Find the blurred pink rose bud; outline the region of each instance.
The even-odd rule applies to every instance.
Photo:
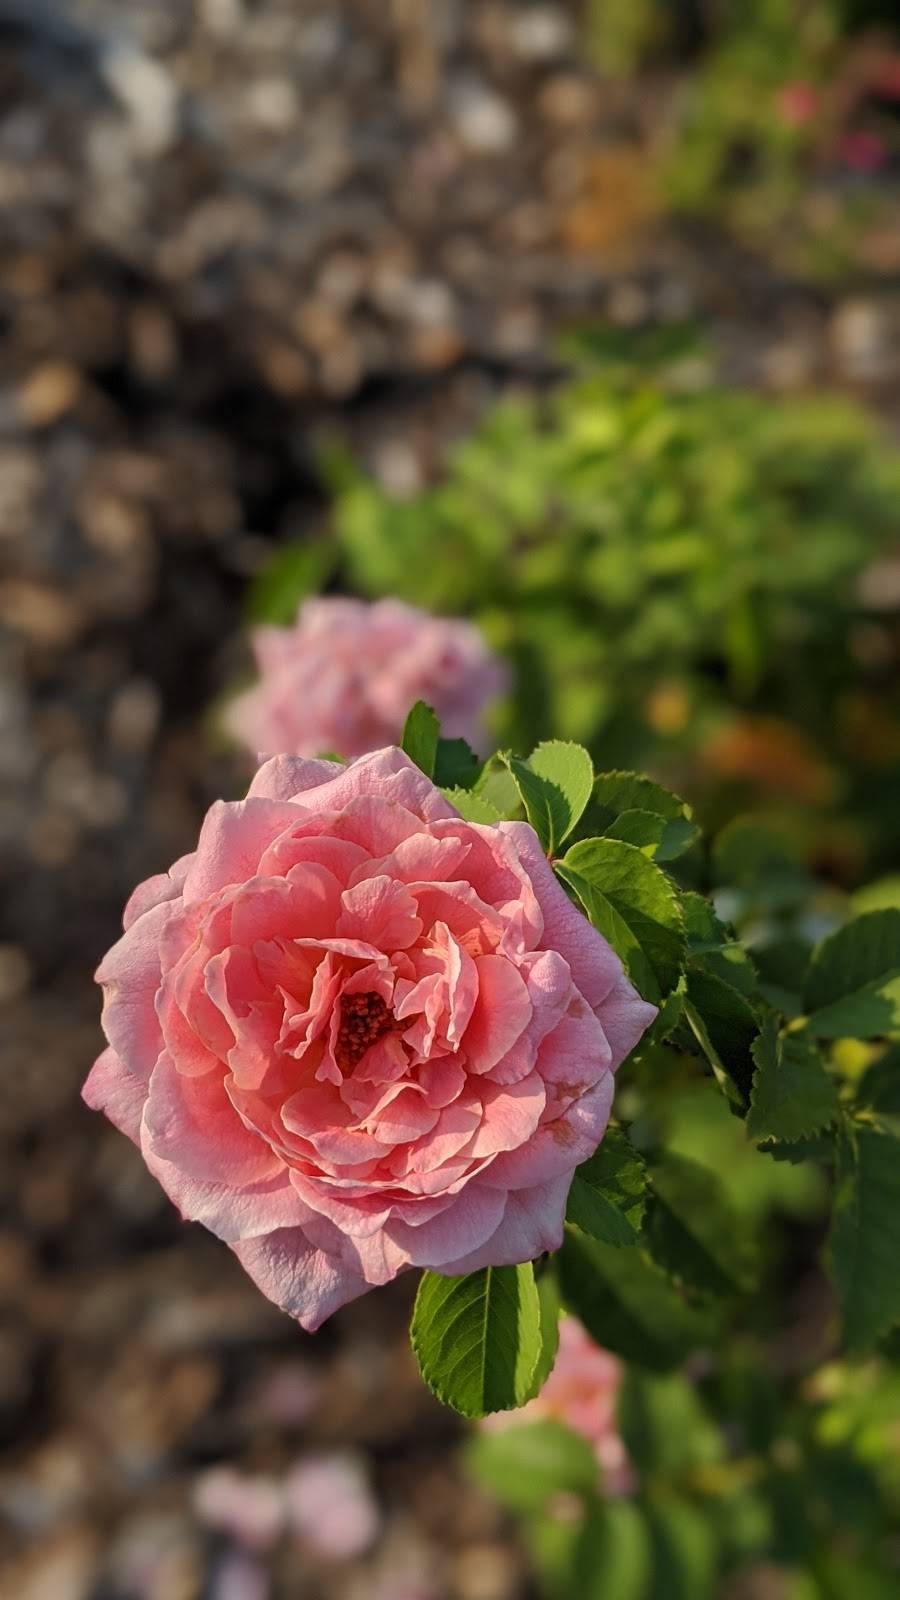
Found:
[[[400,739],[407,712],[419,698],[432,706],[441,721],[444,737],[463,737],[476,747],[482,742],[484,712],[506,691],[507,669],[488,649],[477,628],[463,620],[438,618],[391,598],[371,603],[347,598],[315,598],[302,604],[294,627],[260,626],[251,637],[260,677],[256,685],[235,699],[225,714],[228,731],[254,753],[315,755],[332,752],[349,759]]]
[[[857,172],[865,174],[874,173],[884,166],[888,158],[888,148],[884,140],[878,135],[866,129],[857,129],[849,132],[843,136],[838,145],[838,156],[846,166]]]
[[[373,1545],[381,1530],[381,1516],[361,1463],[353,1456],[335,1453],[308,1458],[298,1462],[285,1481],[285,1497],[289,1524],[302,1543],[317,1554],[328,1559],[349,1560],[361,1555]]]
[[[541,1392],[521,1410],[494,1414],[485,1419],[483,1426],[495,1432],[522,1423],[551,1419],[563,1423],[588,1440],[594,1447],[602,1472],[602,1487],[610,1495],[626,1494],[634,1488],[635,1478],[617,1428],[616,1406],[624,1369],[620,1361],[595,1343],[577,1319],[568,1315],[561,1321],[559,1350],[554,1367]]]
[[[284,1503],[281,1487],[275,1480],[267,1477],[246,1475],[229,1466],[219,1466],[209,1470],[197,1479],[194,1488],[194,1508],[202,1521],[249,1550],[264,1552],[276,1543],[282,1531],[284,1519]]]
[[[258,770],[245,801],[212,806],[194,852],[136,890],[125,911],[126,931],[98,968],[109,1048],[97,1060],[82,1093],[138,1144],[147,1164],[186,1219],[201,1221],[228,1243],[263,1292],[312,1331],[340,1306],[415,1265],[451,1274],[528,1260],[560,1246],[572,1172],[597,1148],[607,1125],[617,1068],[657,1014],[634,990],[615,951],[567,898],[532,828],[524,822],[470,823],[401,750],[386,749],[346,766],[281,755]]]
[[[778,92],[776,102],[779,115],[783,123],[794,128],[801,128],[807,126],[815,119],[819,109],[819,97],[812,85],[802,81],[796,81],[783,86]]]

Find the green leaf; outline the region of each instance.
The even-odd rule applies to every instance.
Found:
[[[592,812],[606,825],[624,812],[637,809],[668,819],[690,816],[690,810],[680,798],[645,776],[626,770],[598,774],[594,788],[594,801]]]
[[[605,836],[629,842],[659,861],[673,860],[690,848],[699,836],[699,828],[692,822],[690,808],[679,798],[648,778],[629,772],[614,772],[600,775],[596,781],[591,809],[591,822]]]
[[[780,1036],[775,1018],[768,1018],[752,1047],[756,1069],[753,1080],[747,1123],[748,1134],[757,1139],[775,1138],[791,1141],[819,1132],[834,1120],[838,1109],[838,1091],[816,1046],[807,1039],[793,1035]]]
[[[667,1498],[648,1505],[647,1514],[653,1553],[653,1582],[645,1594],[645,1600],[711,1600],[716,1588],[718,1560],[718,1542],[714,1515],[683,1499]]]
[[[900,1029],[900,910],[891,908],[864,914],[850,922],[819,944],[813,954],[805,984],[804,999],[808,1029],[822,1038],[853,1037],[861,1039],[875,1037]]]
[[[678,1282],[700,1294],[722,1295],[747,1288],[753,1279],[753,1264],[747,1231],[730,1202],[720,1179],[713,1170],[685,1157],[667,1154],[650,1166],[652,1197],[645,1219],[644,1235],[655,1262]]]
[[[840,1300],[846,1341],[851,1351],[869,1347],[900,1321],[900,1137],[885,1128],[849,1122],[838,1144],[838,1177],[831,1245],[832,1260]]]
[[[477,780],[475,787],[478,795],[494,807],[502,818],[512,819],[520,815],[522,808],[520,795],[513,776],[501,758],[495,755],[488,760]]]
[[[591,1238],[569,1225],[557,1263],[564,1304],[577,1315],[600,1345],[639,1365],[662,1372],[678,1365],[692,1351],[709,1340],[713,1326],[708,1314],[686,1304],[661,1270],[639,1250],[623,1250]]]
[[[649,1534],[642,1510],[629,1499],[618,1499],[599,1504],[592,1508],[583,1525],[574,1552],[570,1585],[566,1587],[565,1600],[645,1600],[652,1569],[652,1554]]]
[[[504,756],[518,787],[529,822],[535,829],[547,854],[554,855],[580,818],[590,798],[593,785],[593,768],[588,752],[576,744],[555,740],[538,745],[526,762],[510,754]]]
[[[857,1087],[856,1097],[859,1104],[868,1106],[886,1115],[900,1115],[900,1043],[887,1048],[884,1054],[867,1068]]]
[[[602,1242],[618,1247],[628,1247],[637,1244],[644,1212],[646,1189],[646,1172],[643,1160],[620,1130],[609,1129],[597,1151],[576,1169],[567,1203],[567,1217],[586,1233]]]
[[[307,595],[319,591],[328,580],[336,565],[337,553],[332,540],[291,541],[264,563],[250,584],[246,608],[248,620],[253,623],[266,622],[278,625],[288,625],[294,623],[300,603]]]
[[[434,760],[433,779],[437,786],[443,788],[460,788],[466,790],[472,789],[481,776],[484,764],[463,738],[449,739],[439,738]]]
[[[530,1422],[513,1420],[501,1430],[480,1433],[469,1443],[465,1454],[466,1464],[479,1483],[503,1504],[515,1510],[534,1511],[541,1507],[548,1498],[561,1492],[588,1495],[597,1488],[598,1465],[595,1453],[588,1441],[563,1424],[551,1419]]]
[[[436,755],[440,736],[440,724],[434,711],[420,699],[414,705],[407,716],[401,742],[401,748],[429,779],[434,776]]]
[[[730,928],[720,920],[711,904],[698,894],[689,891],[682,894],[682,904],[685,916],[689,966],[710,974],[737,989],[749,1000],[757,996],[758,982],[755,967],[744,947],[736,941]]]
[[[744,994],[722,978],[690,962],[687,977],[687,998],[686,1015],[701,1047],[726,1093],[730,1085],[736,1103],[743,1107],[748,1106],[754,1068],[752,1046],[759,1029],[759,1022],[753,1006]]]
[[[537,1279],[537,1285],[540,1314],[540,1331],[541,1347],[528,1395],[530,1399],[540,1393],[555,1364],[559,1350],[561,1306],[558,1283],[552,1263],[546,1266]]]
[[[501,813],[486,799],[473,791],[457,787],[449,787],[442,790],[446,798],[467,821],[476,823],[493,825],[502,820]]]
[[[490,1267],[459,1277],[446,1277],[426,1270],[420,1282],[411,1323],[411,1342],[424,1380],[442,1402],[469,1418],[522,1405],[529,1396],[541,1353],[541,1307],[531,1263],[518,1266]]]
[[[708,1466],[723,1458],[722,1438],[705,1411],[695,1386],[679,1375],[652,1375],[629,1369],[625,1374],[617,1404],[619,1430],[630,1460],[644,1478],[652,1474],[671,1475],[692,1467]]]
[[[660,861],[674,860],[692,846],[699,836],[699,828],[685,818],[666,819],[645,811],[632,810],[621,813],[604,831],[604,837],[617,838],[634,845],[651,858]]]
[[[644,999],[657,1004],[675,989],[683,969],[685,953],[684,922],[677,894],[668,877],[635,847],[618,840],[600,838],[577,841],[557,866],[558,874],[575,890],[591,922],[607,939],[622,960],[630,978]]]
[[[809,1162],[830,1162],[834,1152],[834,1134],[829,1132],[795,1140],[767,1140],[760,1143],[758,1148],[761,1152],[771,1156],[775,1161],[790,1163],[794,1165]]]

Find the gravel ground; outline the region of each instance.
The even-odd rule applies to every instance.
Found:
[[[126,1141],[79,1106],[76,1093],[100,1039],[91,970],[113,938],[130,887],[187,849],[210,799],[240,792],[244,774],[211,732],[205,712],[241,657],[236,638],[244,583],[274,542],[320,522],[324,505],[312,462],[320,432],[334,427],[390,486],[413,491],[499,389],[550,377],[555,331],[590,315],[627,326],[700,317],[725,377],[789,389],[836,378],[896,412],[900,381],[900,297],[887,286],[858,285],[837,299],[787,282],[723,241],[663,223],[646,178],[647,159],[675,90],[671,83],[604,89],[579,62],[572,7],[409,0],[134,0],[125,33],[116,0],[0,0],[0,865],[4,878],[0,956],[4,1067],[0,1083],[0,1589],[21,1600],[251,1600],[265,1594],[398,1600],[525,1600],[524,1560],[498,1513],[470,1488],[454,1464],[455,1425],[421,1389],[406,1348],[407,1284],[371,1296],[310,1340],[263,1301],[217,1241],[181,1225]],[[201,1474],[221,1461],[272,1476],[321,1449],[363,1452],[384,1525],[371,1554],[325,1563],[295,1537],[259,1561],[205,1524],[194,1503]]]

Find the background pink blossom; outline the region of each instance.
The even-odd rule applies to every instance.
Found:
[[[212,806],[194,852],[136,890],[125,910],[125,933],[98,968],[108,1046],[88,1077],[83,1096],[139,1144],[148,1166],[186,1218],[201,1221],[228,1243],[264,1293],[311,1330],[342,1304],[414,1265],[449,1273],[528,1260],[559,1246],[571,1173],[603,1137],[613,1095],[613,1072],[656,1015],[629,984],[617,955],[568,900],[529,825],[513,821],[487,827],[466,822],[401,751],[387,748],[349,765],[279,756],[259,769],[245,801]]]
[[[602,1487],[607,1494],[616,1495],[627,1493],[634,1487],[635,1477],[617,1427],[616,1407],[624,1370],[617,1358],[597,1345],[576,1318],[567,1315],[561,1320],[559,1350],[554,1367],[541,1392],[524,1407],[515,1412],[497,1413],[484,1419],[482,1426],[490,1430],[500,1430],[523,1423],[552,1419],[563,1423],[586,1438],[594,1447],[602,1472]]]
[[[485,710],[507,690],[506,666],[490,653],[476,627],[462,620],[438,618],[392,598],[372,603],[348,598],[314,598],[302,603],[294,627],[261,626],[254,631],[252,642],[260,676],[256,685],[233,701],[226,714],[227,729],[253,752],[315,755],[332,751],[348,759],[399,740],[409,707],[422,698],[436,711],[446,737],[464,737],[477,748],[481,743]]]

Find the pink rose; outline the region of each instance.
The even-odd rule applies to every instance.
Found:
[[[257,685],[233,701],[226,714],[227,729],[253,752],[289,752],[310,756],[332,751],[349,759],[399,740],[409,707],[420,698],[435,709],[446,737],[463,737],[477,747],[485,709],[507,689],[506,667],[489,652],[478,630],[466,621],[437,618],[392,598],[370,603],[358,599],[324,598],[305,601],[292,628],[265,626],[255,629],[252,641],[261,677]]]
[[[96,974],[105,991],[104,1027],[109,1043],[88,1077],[83,1096],[139,1144],[148,1166],[186,1218],[201,1221],[228,1243],[262,1291],[311,1330],[344,1303],[415,1265],[453,1275],[484,1265],[522,1262],[559,1246],[572,1169],[595,1150],[607,1124],[615,1069],[656,1015],[628,983],[617,955],[568,900],[527,823],[467,823],[402,752],[388,748],[344,766],[281,755],[260,768],[243,803],[216,802],[203,824],[197,850],[137,889],[125,910],[125,931]]]
[[[518,1411],[494,1414],[484,1419],[481,1426],[490,1431],[499,1431],[518,1424],[550,1419],[564,1423],[592,1443],[601,1467],[603,1488],[610,1495],[628,1493],[635,1486],[634,1474],[617,1427],[616,1406],[624,1369],[618,1359],[597,1345],[576,1318],[568,1316],[561,1321],[559,1350],[554,1368],[539,1395]]]

